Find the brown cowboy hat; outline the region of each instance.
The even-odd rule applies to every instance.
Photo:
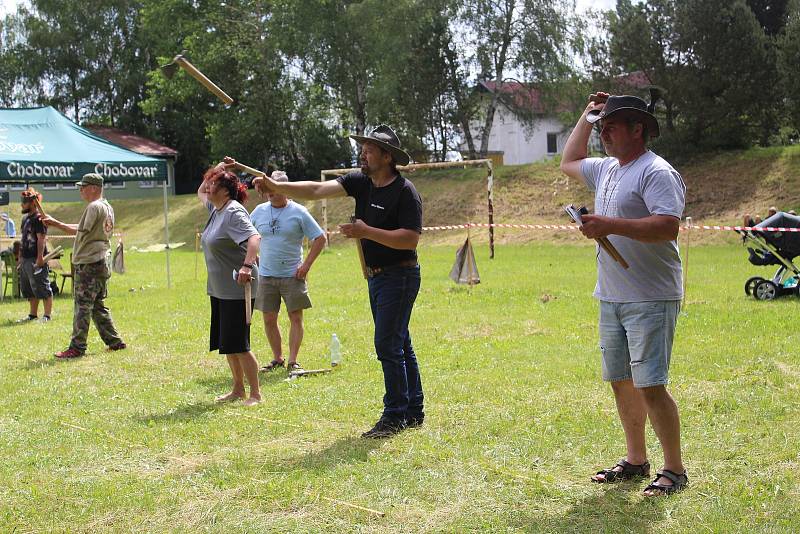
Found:
[[[643,99],[635,96],[627,95],[613,95],[608,97],[603,110],[593,110],[587,113],[586,120],[593,124],[598,121],[606,118],[616,113],[625,111],[634,113],[640,116],[647,126],[649,137],[654,138],[660,136],[660,130],[658,122],[655,116],[648,110],[648,106]]]
[[[350,138],[361,144],[368,142],[376,144],[390,153],[394,158],[397,164],[402,165],[407,165],[411,159],[409,154],[401,148],[399,139],[393,130],[385,124],[381,124],[372,130],[368,136],[350,135]]]

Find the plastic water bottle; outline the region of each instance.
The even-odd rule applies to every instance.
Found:
[[[333,368],[341,363],[341,346],[340,341],[336,334],[333,332],[330,344],[330,352],[331,364]]]

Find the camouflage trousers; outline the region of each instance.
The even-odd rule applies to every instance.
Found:
[[[85,353],[90,320],[93,320],[100,336],[104,343],[109,346],[123,342],[115,327],[109,309],[104,305],[104,300],[107,296],[107,282],[110,276],[106,262],[102,260],[96,263],[86,264],[75,264],[73,333],[69,347]]]

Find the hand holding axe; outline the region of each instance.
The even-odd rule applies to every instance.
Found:
[[[364,279],[368,279],[368,274],[361,239],[357,238],[355,239],[359,260],[362,272]],[[357,219],[355,215],[350,216],[350,223],[355,223]]]
[[[245,316],[245,324],[250,326],[252,317],[252,288],[251,284],[252,274],[249,279],[244,283]],[[240,272],[236,270],[233,270],[233,277],[234,281],[239,282]]]
[[[597,243],[617,262],[625,269],[629,269],[629,265],[610,241],[609,241],[607,237],[596,238]],[[584,206],[578,209],[573,205],[571,204],[564,207],[565,211],[569,214],[570,218],[579,226],[584,225],[581,216],[589,213]]]

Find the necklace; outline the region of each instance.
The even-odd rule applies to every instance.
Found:
[[[611,208],[611,202],[614,197],[615,192],[619,184],[624,178],[628,172],[634,165],[646,152],[645,152],[629,163],[625,165],[625,169],[620,177],[617,180],[617,176],[620,166],[616,167],[613,171],[613,177],[615,180],[610,192],[608,191],[612,177],[610,174],[604,185],[603,192],[601,198],[602,205],[601,208],[601,215],[607,216],[610,208]]]
[[[280,208],[275,208],[279,211],[276,217],[273,213],[273,207],[271,202],[269,206],[270,210],[270,219],[271,217],[270,225],[270,229],[273,236],[279,228],[278,220],[285,210],[288,205],[288,200],[287,204]]]

